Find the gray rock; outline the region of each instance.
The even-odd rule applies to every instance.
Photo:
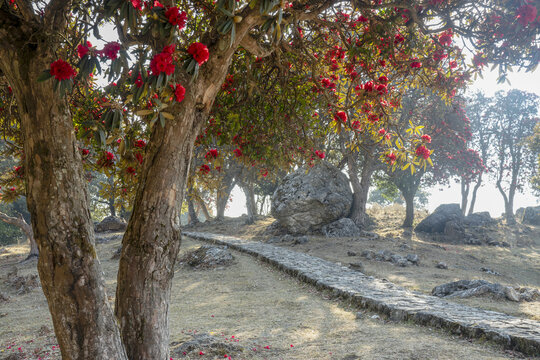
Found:
[[[447,264],[443,262],[439,262],[436,266],[436,268],[443,269],[448,269],[448,265]]]
[[[497,222],[490,216],[490,213],[486,211],[487,212],[479,212],[471,214],[467,216],[463,219],[464,223],[468,225],[469,226],[483,226]]]
[[[480,270],[488,274],[500,276],[502,275],[498,272],[488,268],[483,267],[482,266]]]
[[[434,212],[428,216],[423,220],[416,226],[415,231],[431,233],[443,233],[445,228],[446,223],[453,220],[460,220],[464,217],[461,211],[459,204],[443,204],[436,208]]]
[[[9,297],[1,292],[0,293],[0,303],[7,302],[9,301]]]
[[[411,249],[411,246],[405,243],[403,243],[398,247],[402,250],[407,250]]]
[[[351,219],[347,218],[343,218],[329,224],[323,226],[321,232],[327,237],[358,237],[361,233],[360,229],[357,226]]]
[[[282,241],[280,237],[273,237],[269,239],[265,242],[271,244],[276,243],[280,243]]]
[[[127,225],[126,221],[122,218],[118,217],[109,216],[105,218],[101,221],[101,222],[97,224],[95,228],[96,232],[115,231],[125,231]]]
[[[406,260],[407,260],[413,264],[418,266],[418,263],[419,259],[418,255],[414,254],[409,254],[406,256]]]
[[[339,169],[323,160],[306,173],[305,169],[300,169],[286,176],[276,190],[272,198],[271,213],[290,234],[305,234],[318,231],[325,225],[335,221],[347,215],[352,203],[352,195],[347,178]]]
[[[506,299],[512,301],[520,301],[520,296],[513,288],[496,283],[491,283],[484,280],[461,280],[437,286],[432,291],[432,295],[451,298],[452,297],[466,298],[484,295],[490,295],[498,300],[502,300]]]
[[[360,262],[356,262],[354,263],[350,263],[349,266],[352,269],[360,272],[364,272],[364,265]]]
[[[347,251],[347,256],[351,256],[352,257],[357,256],[357,253],[352,251]]]
[[[461,221],[457,219],[455,220],[447,221],[444,227],[444,234],[450,239],[448,240],[459,242],[464,242],[468,237],[467,235],[462,221]]]
[[[401,262],[403,260],[405,260],[406,263],[406,259],[405,259],[400,255],[396,254],[392,254],[391,256],[390,254],[390,261],[395,264],[397,264]]]
[[[410,265],[410,264],[411,263],[404,258],[402,257],[394,264],[401,267],[406,267]]]
[[[308,242],[309,240],[309,238],[308,237],[304,235],[305,236],[300,236],[295,238],[294,243],[295,244],[304,244]]]
[[[370,250],[364,250],[361,254],[361,256],[367,258],[365,259],[371,260],[375,259],[376,254],[375,253],[374,251]]]
[[[295,237],[290,234],[286,234],[281,237],[281,242],[290,242],[294,241]]]
[[[233,256],[226,246],[216,246],[204,245],[186,254],[180,261],[181,264],[186,264],[196,269],[205,269],[214,268],[220,266],[227,266],[232,264],[234,259]]]
[[[540,206],[535,206],[537,207],[528,207],[524,208],[522,216],[518,218],[522,223],[526,224],[535,225],[540,225]]]

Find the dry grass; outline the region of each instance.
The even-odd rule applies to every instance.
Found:
[[[399,205],[385,208],[377,207],[368,210],[375,223],[371,230],[381,235],[378,240],[339,238],[327,238],[320,236],[310,236],[309,242],[301,245],[286,243],[274,244],[346,265],[353,262],[362,262],[367,275],[385,279],[413,290],[429,293],[437,285],[462,279],[483,279],[513,286],[528,287],[540,289],[540,228],[533,228],[533,233],[519,233],[520,225],[516,228],[509,228],[500,224],[493,229],[491,234],[496,240],[509,242],[511,248],[486,246],[461,245],[441,243],[428,236],[422,235],[400,228],[404,215],[404,210]],[[540,320],[540,301],[515,303],[510,301],[497,301],[487,297],[460,299],[451,300],[461,303],[522,317]],[[266,241],[269,236],[263,236],[264,229],[275,220],[269,217],[260,220],[252,225],[244,226],[240,219],[231,219],[222,223],[209,223],[198,226],[196,230],[220,233]],[[395,266],[391,263],[364,259],[360,255],[364,249],[376,251],[386,249],[401,255],[412,253],[419,256],[421,264],[404,268]],[[436,268],[436,264],[441,261],[446,263],[450,269],[445,270]],[[483,272],[480,268],[489,268],[502,275],[493,275]],[[416,222],[419,222],[428,213],[418,212]],[[357,253],[355,257],[347,256],[348,250]]]
[[[171,341],[184,341],[190,339],[188,335],[196,331],[230,339],[233,334],[245,351],[232,358],[239,359],[489,359],[503,359],[514,358],[512,354],[492,345],[486,345],[455,337],[440,331],[409,324],[398,324],[371,318],[374,314],[366,313],[362,319],[356,319],[356,309],[328,297],[324,294],[246,255],[235,253],[236,263],[226,269],[197,271],[182,268],[176,269],[170,309]],[[0,322],[0,358],[11,352],[7,345],[15,344],[15,348],[21,346],[26,359],[37,359],[37,355],[31,355],[35,349],[45,359],[59,359],[58,351],[51,349],[55,344],[53,335],[47,333],[43,326],[53,329],[45,299],[39,288],[26,295],[16,296],[4,285],[3,280],[11,264],[24,258],[24,249],[7,247],[8,253],[0,257],[0,292],[7,293],[11,298],[10,302],[0,304],[0,313],[4,314]],[[104,270],[109,295],[113,295],[116,282],[117,261],[108,259],[120,245],[118,240],[97,246]],[[18,266],[20,274],[35,273],[35,261]],[[200,245],[196,242],[185,240],[180,255]],[[210,359],[219,357],[200,356],[196,355],[184,358]]]

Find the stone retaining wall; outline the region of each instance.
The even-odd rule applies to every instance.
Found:
[[[229,236],[194,232],[184,232],[183,235],[196,239],[229,246],[233,249],[247,253],[272,264],[285,272],[319,288],[332,291],[335,295],[351,301],[360,306],[383,314],[396,321],[411,321],[424,325],[443,328],[461,336],[487,339],[503,345],[508,348],[530,355],[540,356],[540,322],[511,316],[505,314],[448,302],[439,298],[411,291],[384,280],[377,279],[340,265],[316,257],[263,243],[246,240]]]

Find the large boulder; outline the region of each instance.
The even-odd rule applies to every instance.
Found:
[[[519,214],[519,219],[520,219],[522,223],[526,224],[535,225],[540,225],[540,206],[535,206],[537,207],[527,207],[523,209],[522,214]],[[517,213],[516,211],[516,215],[518,215]]]
[[[415,231],[430,233],[443,233],[447,222],[452,221],[460,222],[463,220],[464,216],[459,205],[460,204],[443,204],[436,208],[434,212],[423,220],[416,226]]]
[[[480,212],[474,213],[469,215],[464,218],[464,223],[469,226],[483,226],[495,223],[496,221],[491,217],[489,212],[485,211],[486,212]]]
[[[353,199],[348,180],[340,170],[327,162],[322,161],[306,173],[305,169],[300,169],[286,176],[281,184],[276,190],[272,198],[272,205],[271,210],[272,214],[286,231],[292,234],[303,234],[320,231],[323,226],[346,216],[349,212]]]
[[[127,225],[126,221],[122,218],[114,216],[108,216],[95,226],[96,233],[97,232],[116,231],[124,231],[127,227]]]

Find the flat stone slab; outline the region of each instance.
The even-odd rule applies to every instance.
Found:
[[[247,253],[270,263],[290,274],[321,289],[331,290],[335,295],[348,299],[360,306],[383,314],[396,321],[412,321],[423,325],[440,327],[462,336],[487,339],[503,345],[508,348],[530,355],[540,355],[540,322],[511,316],[501,313],[448,302],[440,298],[411,291],[387,281],[368,276],[344,266],[309,255],[263,243],[222,235],[194,232],[182,232],[185,236],[217,244],[227,245],[236,250]]]

